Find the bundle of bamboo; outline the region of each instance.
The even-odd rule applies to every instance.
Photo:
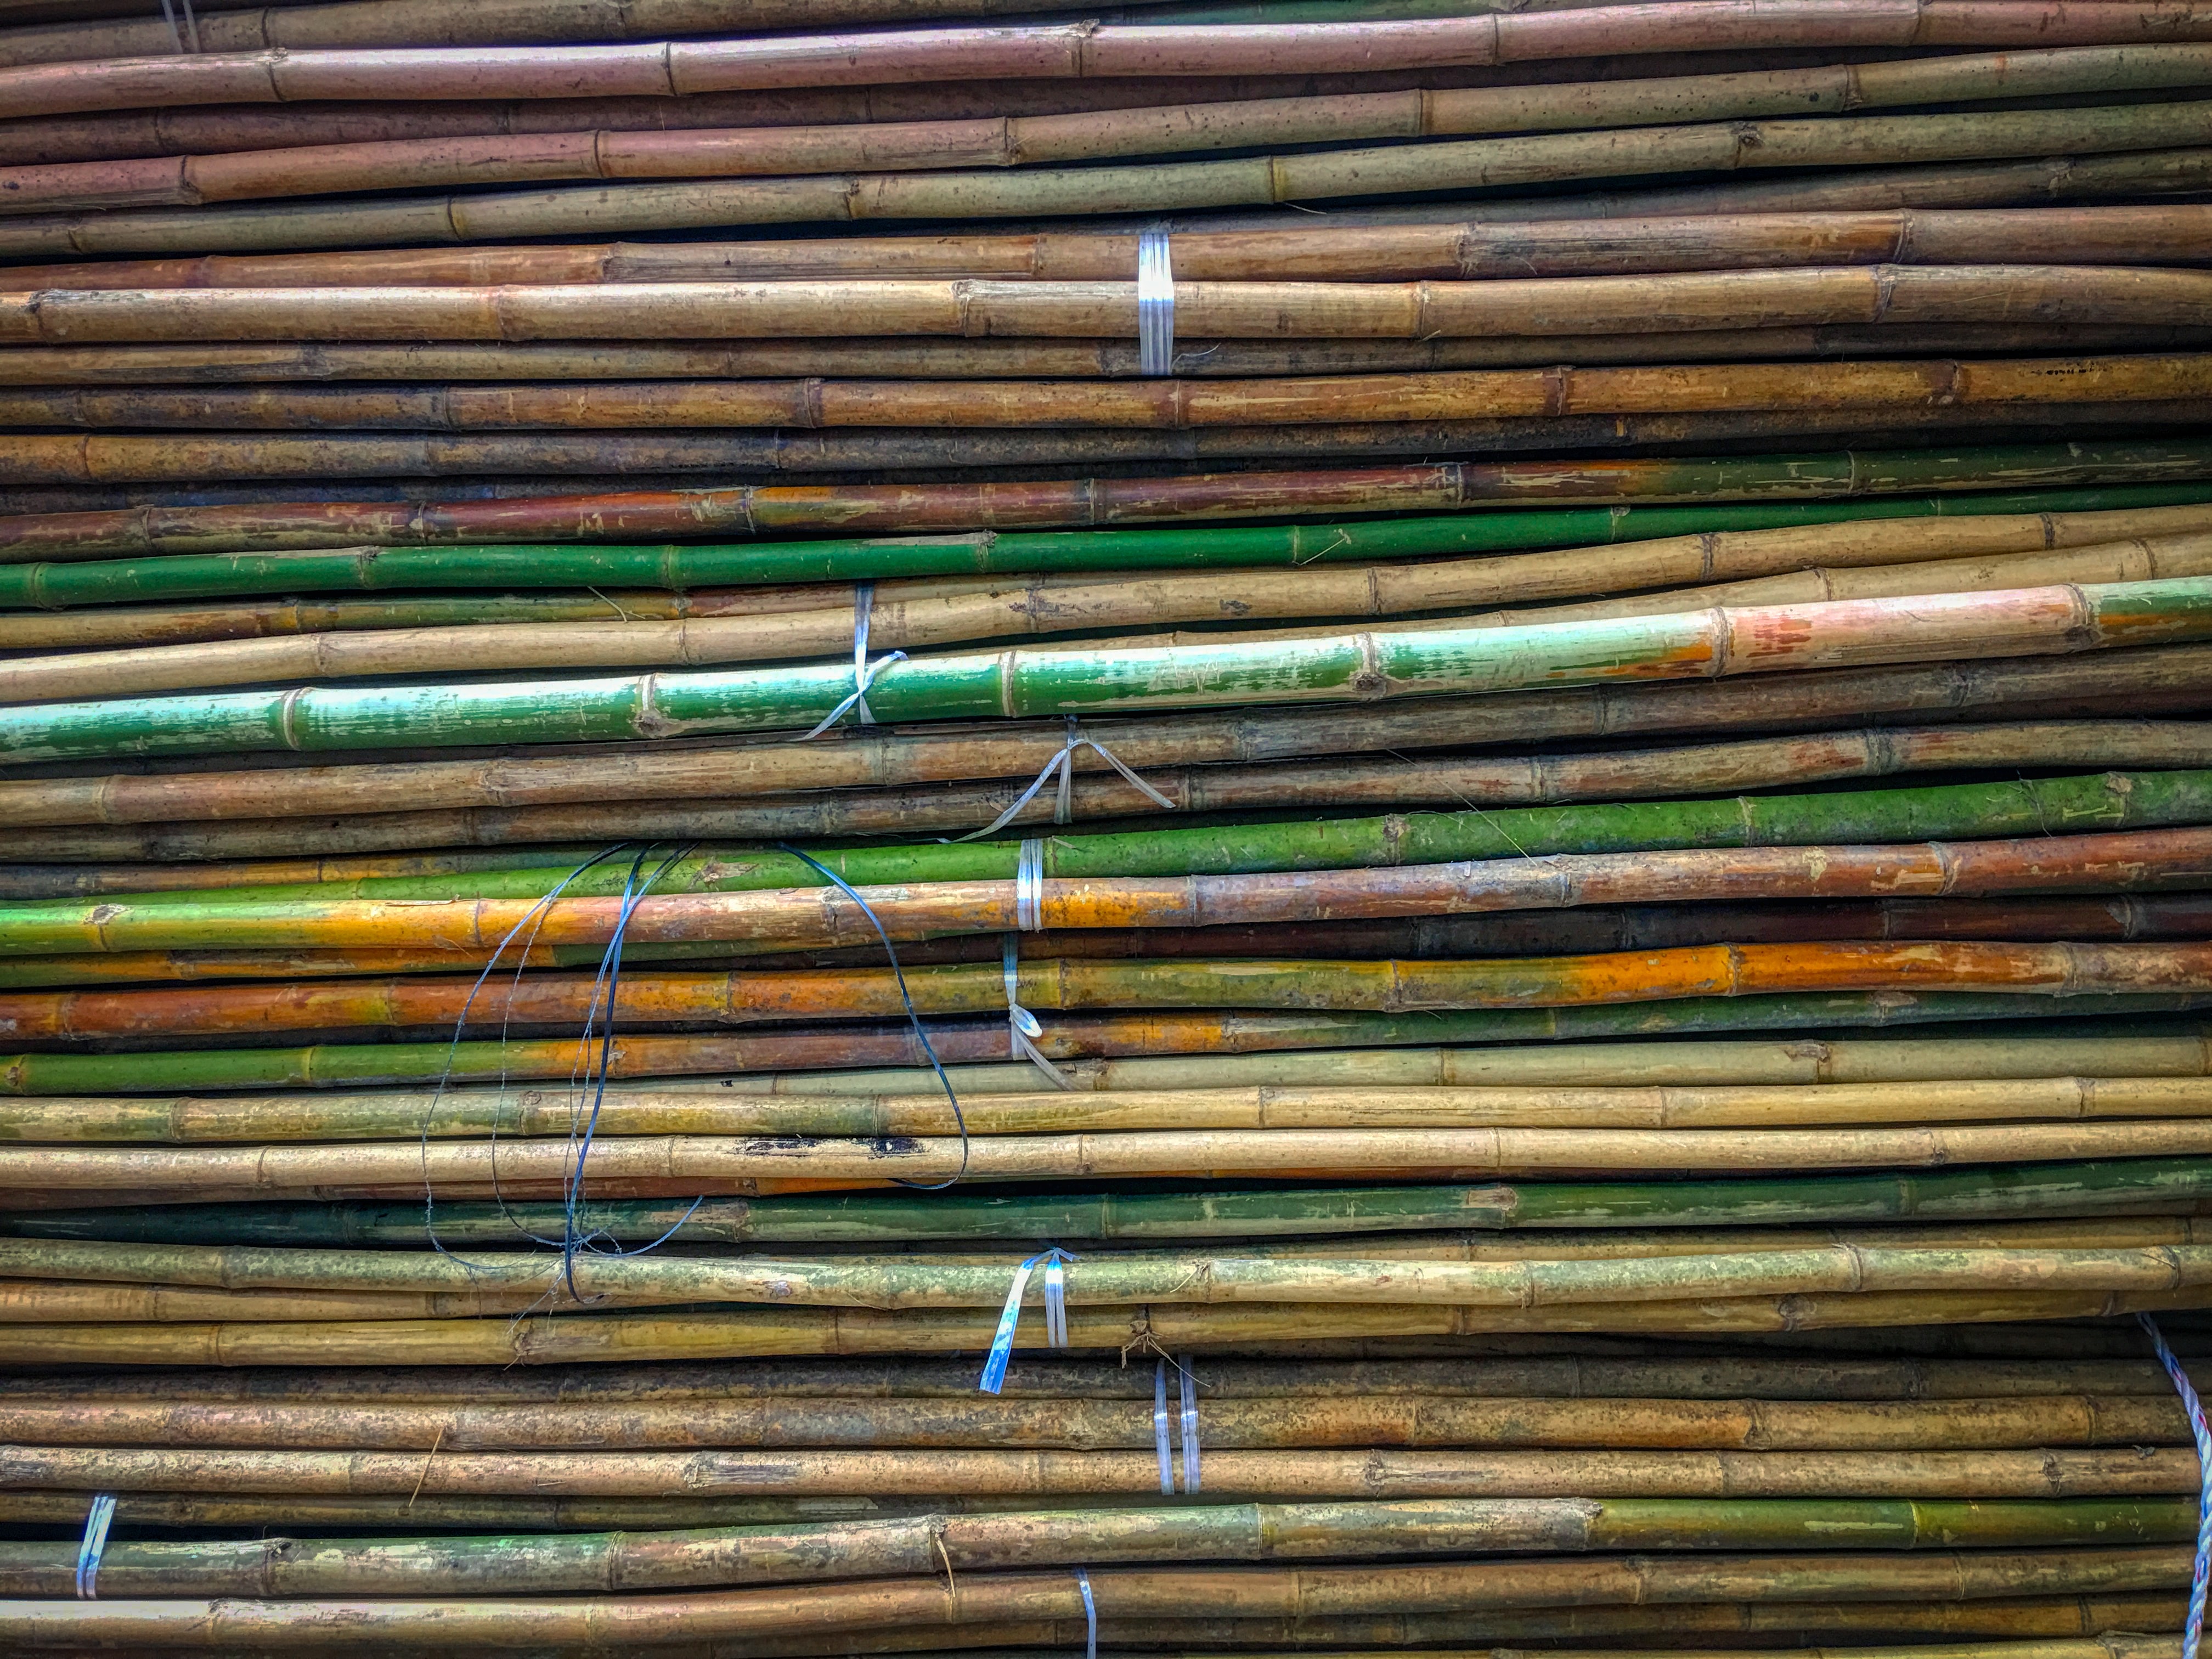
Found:
[[[2188,1378],[2212,1337],[2212,8],[2115,0],[1164,0],[1069,19],[1000,0],[206,1],[0,0],[0,1650],[775,1659],[915,1653],[1710,1659],[2195,1659],[2212,1533],[2212,1436]]]

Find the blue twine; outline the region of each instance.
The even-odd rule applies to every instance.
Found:
[[[2136,1316],[2181,1400],[2194,1438],[2200,1463],[2200,1516],[2181,1659],[2197,1659],[2207,1607],[2208,1580],[2212,1578],[2212,1429],[2195,1388],[2150,1314],[2143,1313]]]
[[[955,1176],[941,1182],[927,1183],[900,1180],[899,1185],[922,1191],[945,1190],[965,1177],[969,1161],[969,1139],[959,1100],[915,1007],[894,948],[881,921],[860,894],[841,876],[800,849],[787,843],[778,843],[778,848],[805,863],[852,900],[874,927],[882,943],[914,1032],[951,1107],[960,1142],[960,1163]]]

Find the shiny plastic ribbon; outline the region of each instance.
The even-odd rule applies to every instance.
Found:
[[[1011,1058],[1017,1060],[1027,1059],[1050,1079],[1056,1088],[1066,1090],[1073,1085],[1035,1042],[1043,1034],[1040,1021],[1018,1000],[1018,934],[1005,935],[1002,950],[1002,964],[1008,1010]]]
[[[812,739],[829,729],[849,709],[856,713],[856,723],[863,726],[876,724],[866,701],[866,694],[876,677],[890,664],[908,659],[905,651],[892,651],[869,663],[867,651],[874,582],[865,581],[855,584],[854,599],[854,692],[839,702],[802,740]]]
[[[1138,247],[1137,288],[1140,374],[1146,376],[1165,376],[1173,373],[1175,286],[1172,274],[1169,234],[1164,230],[1153,229],[1140,234]]]
[[[2149,1314],[2136,1316],[2181,1400],[2200,1460],[2200,1515],[2185,1627],[2181,1649],[2181,1659],[2197,1659],[2206,1612],[2208,1582],[2212,1582],[2212,1426],[2209,1426],[2203,1406],[2188,1376]]]
[[[1175,1489],[1166,1389],[1166,1359],[1161,1358],[1156,1364],[1155,1390],[1153,1413],[1159,1484],[1162,1495],[1172,1495]]]
[[[1017,927],[1023,932],[1042,931],[1043,841],[1032,838],[1019,842],[1015,881],[1015,917]]]
[[[96,1600],[95,1580],[118,1502],[112,1494],[100,1493],[93,1498],[82,1534],[76,1566],[75,1588],[76,1599]]]
[[[1200,1435],[1195,1380],[1185,1358],[1176,1361],[1180,1389],[1180,1409],[1184,1492],[1193,1495],[1200,1490]]]
[[[1097,1618],[1094,1596],[1087,1570],[1079,1568],[1075,1574],[1085,1611],[1086,1624],[1085,1659],[1097,1659]]]
[[[173,0],[161,0],[163,14],[170,29],[178,53],[198,52],[201,48],[191,0],[181,0],[185,27],[180,31]]]
[[[1073,757],[1081,749],[1091,749],[1129,782],[1165,811],[1177,811],[1176,804],[1153,787],[1103,745],[1080,733],[1079,716],[1066,716],[1066,735],[1061,750],[1048,760],[1028,787],[989,824],[956,839],[965,842],[989,836],[1009,824],[1057,773],[1058,779],[1054,821],[1058,825],[1073,822],[1072,793]]]
[[[1011,1356],[1022,1304],[1030,1276],[1042,1265],[1044,1271],[1044,1297],[1048,1344],[1055,1349],[1066,1349],[1068,1345],[1066,1319],[1064,1264],[1079,1259],[1056,1246],[1022,1261],[1017,1267],[979,1385],[982,1392],[996,1395],[1001,1391]]]

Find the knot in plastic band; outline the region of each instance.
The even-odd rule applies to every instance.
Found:
[[[1080,750],[1090,748],[1130,783],[1164,810],[1177,810],[1175,803],[1145,781],[1103,744],[1081,733],[1078,716],[1066,716],[1066,732],[1061,749],[1050,758],[1026,789],[991,823],[981,829],[956,839],[964,842],[991,836],[1012,822],[1058,773],[1054,822],[1058,824],[1070,823],[1073,817],[1072,796],[1073,757]]]
[[[1017,1267],[979,1385],[981,1391],[996,1395],[1002,1390],[1023,1301],[1031,1274],[1042,1265],[1044,1271],[1044,1297],[1048,1345],[1060,1350],[1069,1346],[1066,1320],[1064,1265],[1079,1259],[1055,1246],[1023,1261]]]
[[[854,711],[857,725],[866,726],[876,724],[866,696],[877,676],[891,664],[908,659],[905,651],[892,651],[869,663],[867,651],[874,583],[865,580],[855,585],[854,599],[854,691],[837,704],[814,728],[805,733],[802,741],[817,738],[836,723],[849,710]]]
[[[1055,1087],[1065,1090],[1073,1085],[1037,1045],[1035,1040],[1042,1036],[1043,1030],[1033,1013],[1020,1004],[1018,994],[1018,935],[1008,934],[1002,943],[1002,965],[1010,1027],[1010,1057],[1016,1060],[1026,1059],[1045,1073]]]
[[[2212,1426],[2209,1426],[2203,1406],[2188,1376],[2150,1314],[2138,1314],[2138,1319],[2182,1402],[2200,1461],[2200,1515],[2186,1619],[2180,1659],[2197,1659],[2206,1613],[2208,1581],[2212,1579]]]
[[[77,1600],[96,1600],[95,1581],[118,1502],[112,1494],[100,1493],[93,1498],[82,1537],[76,1566],[75,1591]]]
[[[1139,239],[1137,285],[1140,373],[1146,376],[1165,376],[1173,373],[1175,286],[1172,274],[1169,234],[1163,229],[1142,232]]]

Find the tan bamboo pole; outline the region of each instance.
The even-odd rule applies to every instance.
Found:
[[[982,1352],[992,1339],[996,1313],[744,1308],[689,1313],[629,1312],[491,1319],[261,1324],[0,1325],[0,1358],[13,1364],[536,1364],[837,1353]],[[1313,1341],[1317,1331],[1336,1342],[1509,1334],[1607,1332],[1746,1335],[1841,1328],[2100,1319],[2198,1305],[2198,1293],[1979,1292],[1852,1294],[1573,1306],[1531,1310],[1349,1304],[1157,1304],[1127,1313],[1071,1309],[1067,1326],[1073,1347],[1110,1351]],[[1933,1475],[1838,1486],[1834,1475],[1758,1482],[1735,1459],[1761,1459],[1758,1453],[1673,1455],[1692,1480],[1657,1489],[1612,1484],[1418,1486],[1393,1480],[1390,1489],[1404,1496],[1562,1495],[1601,1489],[1623,1495],[1908,1496],[1924,1495],[2053,1496],[2075,1490],[2065,1460],[2042,1452],[2021,1454],[2016,1483],[1940,1486]],[[2172,1474],[2148,1475],[2156,1464],[2131,1451],[2081,1454],[2085,1464],[2162,1492],[2192,1489],[2195,1458],[2177,1450]],[[847,1468],[799,1487],[817,1492],[896,1492],[897,1487]],[[131,1487],[106,1453],[101,1464],[80,1464],[88,1491]],[[589,1491],[639,1492],[632,1454],[623,1455],[620,1471]],[[1157,1469],[1150,1452],[1127,1455],[1138,1490],[1157,1491]],[[216,1454],[201,1453],[170,1462],[203,1473],[174,1486],[204,1490]],[[1310,1463],[1285,1472],[1295,1483],[1280,1495],[1315,1494]],[[267,1492],[271,1483],[241,1467],[230,1489]],[[561,1484],[520,1473],[520,1492],[559,1492]],[[422,1477],[422,1458],[401,1454],[407,1491]],[[1345,1495],[1373,1492],[1372,1454],[1362,1454],[1363,1484]],[[1024,1483],[1035,1479],[1030,1454],[999,1454],[1014,1462]],[[1564,1474],[1554,1453],[1534,1460],[1548,1481]],[[918,1491],[939,1491],[943,1477],[933,1475]],[[781,1457],[795,1483],[799,1468]]]
[[[208,1446],[198,1468],[190,1448],[22,1443],[5,1449],[11,1487],[368,1498],[419,1491],[422,1497],[728,1498],[746,1492],[745,1463],[760,1462],[750,1495],[1042,1498],[1108,1493],[1158,1496],[1149,1401],[1129,1403],[1131,1449],[774,1447],[775,1458],[702,1457],[686,1443],[580,1450],[495,1449],[440,1443],[428,1422],[400,1449]],[[1534,1449],[1376,1446],[1249,1449],[1206,1443],[1206,1489],[1228,1497],[1357,1497],[1380,1488],[1404,1498],[1576,1498],[1595,1491],[1621,1498],[2161,1497],[2192,1489],[2196,1457],[2186,1448],[2004,1448],[1869,1451],[1592,1447],[1569,1435],[1565,1445]],[[2047,1487],[2033,1488],[2036,1455],[2049,1458]],[[965,1403],[952,1408],[979,1425],[987,1413]],[[1361,1486],[1360,1458],[1373,1459],[1372,1485]],[[1200,1434],[1221,1409],[1201,1403]],[[1310,1477],[1301,1489],[1297,1465],[1304,1458]],[[437,1444],[427,1476],[422,1454]]]
[[[1243,711],[1233,734],[1210,715],[1095,721],[1085,730],[1142,774],[1158,767],[1405,748],[1831,725],[1886,714],[1959,716],[2019,709],[2071,714],[2106,692],[2137,708],[2203,685],[2212,648],[2185,645],[2107,653],[2087,658],[1852,669],[1704,684],[1624,686],[1423,700],[1385,708]],[[12,827],[312,816],[387,811],[396,798],[422,807],[465,808],[596,803],[612,793],[640,799],[732,795],[1034,775],[1065,747],[1065,730],[1058,726],[968,735],[842,729],[811,744],[765,744],[672,751],[328,764],[259,769],[0,779],[0,819]],[[1840,765],[1879,765],[1880,740],[1873,734],[1839,738]],[[1538,762],[1529,787],[1537,792],[1572,775],[1561,757]],[[1088,749],[1073,757],[1078,774],[1104,769]],[[1931,731],[1920,753],[1936,754],[1943,740]]]
[[[428,343],[422,344],[234,343],[0,347],[0,374],[14,386],[88,386],[343,380],[608,380],[828,374],[957,378],[1133,378],[1140,368],[1135,341],[901,337],[744,342]],[[1673,363],[1864,355],[2203,350],[2212,330],[2191,326],[1987,324],[1755,327],[1577,337],[1572,355],[1580,364]],[[1416,340],[1178,340],[1174,360],[1178,374],[1200,378],[1555,366],[1563,351],[1556,337],[1503,336]],[[70,288],[161,288],[165,283],[99,280],[97,265],[66,268]]]
[[[1006,1266],[907,1260],[691,1259],[488,1254],[463,1261],[417,1253],[131,1245],[47,1240],[0,1240],[0,1321],[423,1319],[525,1311],[541,1296],[555,1304],[637,1306],[719,1303],[907,1310],[996,1307],[1007,1297]],[[2199,1292],[2212,1283],[2212,1247],[1973,1249],[1838,1244],[1796,1250],[1491,1261],[1272,1258],[1141,1253],[1086,1256],[1064,1268],[1070,1306],[1121,1307],[1140,1303],[1445,1304],[1474,1310],[1814,1294],[1952,1293],[2009,1291]],[[2119,1440],[2159,1437],[2186,1438],[2179,1414],[2110,1408]],[[2046,1399],[2030,1412],[2030,1437],[2059,1435],[2057,1407]],[[1429,1411],[1458,1436],[1480,1416]],[[1790,1439],[1785,1411],[1762,1444],[1816,1444]],[[1142,1445],[1140,1409],[1122,1412],[1131,1443]],[[1986,1412],[1974,1432],[2003,1436]]]
[[[608,130],[458,138],[437,137],[0,167],[0,213],[209,203],[323,193],[583,179],[720,177],[1049,164],[1125,156],[1374,139],[1600,128],[1823,113],[1990,97],[2065,96],[2192,84],[2203,78],[2212,57],[2204,46],[2179,44],[1960,56],[1814,69],[1507,88],[1422,89],[931,122],[876,122],[850,126],[706,126],[648,133]],[[1133,268],[1133,246],[1119,265],[1091,275],[1117,276]],[[0,34],[0,64],[24,61]]]
[[[0,642],[54,645],[57,635],[89,635],[109,648],[21,659],[0,665],[0,702],[41,702],[283,681],[546,668],[695,665],[825,656],[850,643],[854,616],[849,602],[834,608],[650,620],[621,608],[613,618],[588,621],[506,621],[138,644],[144,613],[98,611],[12,628],[0,617]],[[1393,567],[1329,567],[1292,586],[1266,577],[1215,574],[1048,581],[931,593],[938,583],[888,584],[871,600],[870,640],[886,650],[963,645],[994,638],[1030,638],[1071,651],[1334,635],[1349,616],[1391,617],[1466,603],[1474,594],[1545,584],[1513,568],[1526,560],[1556,570],[1567,561],[1538,554]],[[1893,565],[1871,570],[1827,568],[1543,609],[1408,618],[1399,625],[1413,630],[1522,626],[1671,614],[1718,605],[1799,605],[2087,583],[2138,581],[2212,574],[2212,531],[2068,550]],[[1223,618],[1328,616],[1337,622],[1300,629],[1121,635],[1060,644],[1054,635],[1137,623]],[[1617,560],[1591,554],[1576,583],[1585,589],[1630,584],[1614,574],[1641,554],[1674,554],[1645,545]]]
[[[666,283],[534,287],[50,291],[0,293],[0,343],[75,343],[159,340],[655,338],[992,333],[1133,337],[1136,331],[1136,283],[961,283],[912,279],[854,279],[826,283]],[[1660,276],[1401,284],[1261,282],[1176,284],[1177,325],[1202,337],[1420,337],[1458,334],[1571,334],[1849,322],[1959,322],[2011,314],[2025,304],[2063,321],[2212,322],[2212,273],[2085,266],[1950,266],[1666,273]]]
[[[1187,280],[1443,280],[1820,264],[2191,264],[2212,213],[2202,203],[2137,204],[2008,210],[1867,209],[1860,211],[1651,216],[1626,218],[1347,225],[1322,221],[1304,230],[1183,231],[1170,237],[1174,270]],[[470,285],[946,276],[1001,280],[1114,281],[1134,270],[1137,237],[1120,231],[848,237],[777,241],[589,244],[559,247],[504,246],[113,260],[13,268],[9,283],[32,289],[277,288]],[[1927,59],[1855,69],[1859,76],[1918,69]],[[2014,67],[2036,54],[2017,53],[2005,59]]]
[[[2212,1116],[2212,1078],[2059,1077],[2021,1079],[1537,1089],[1492,1086],[1209,1089],[994,1094],[963,1104],[963,1120],[972,1135],[1077,1131],[1501,1127],[1698,1128],[2051,1119],[2068,1121]],[[241,1097],[60,1097],[0,1100],[0,1140],[53,1144],[298,1142],[566,1134],[577,1123],[578,1104],[568,1092],[541,1089],[479,1092],[355,1091]],[[738,1091],[658,1092],[648,1088],[613,1094],[597,1106],[598,1131],[611,1135],[941,1135],[948,1126],[948,1109],[939,1095],[753,1096]],[[0,1239],[0,1275],[11,1271],[22,1247]],[[85,1270],[59,1276],[101,1277]]]
[[[2212,1152],[2212,1127],[2195,1118],[2084,1124],[2040,1121],[1805,1129],[1591,1129],[1134,1131],[1112,1134],[911,1138],[889,1154],[872,1154],[868,1142],[830,1140],[786,1153],[763,1149],[749,1137],[598,1137],[580,1156],[592,1185],[633,1177],[684,1183],[681,1190],[752,1194],[765,1179],[866,1186],[894,1179],[991,1181],[1309,1175],[1459,1180],[1586,1170],[1733,1172],[1794,1169],[1936,1166],[1947,1162],[2030,1162],[2121,1157],[2200,1156]],[[425,1188],[556,1182],[573,1176],[580,1154],[566,1136],[561,1139],[313,1145],[11,1148],[1,1176],[13,1190],[88,1194],[137,1188],[237,1200],[320,1189],[390,1187],[419,1197]]]

